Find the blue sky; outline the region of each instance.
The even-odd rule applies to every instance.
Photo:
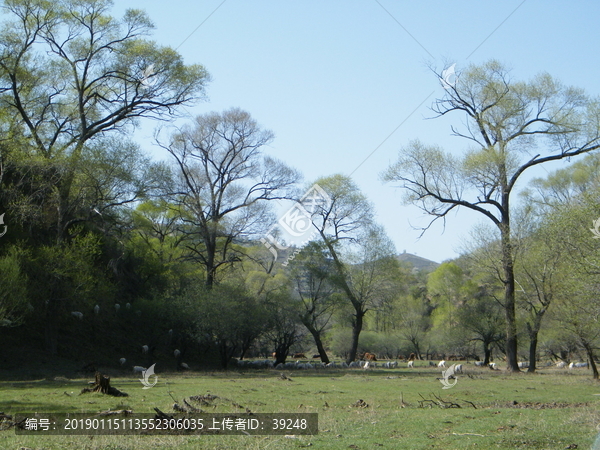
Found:
[[[378,220],[386,229],[400,253],[404,250],[439,262],[457,256],[473,225],[483,220],[464,209],[447,217],[445,232],[440,222],[429,229],[422,239],[412,226],[425,225],[428,220],[417,208],[401,205],[401,191],[379,181],[379,174],[396,159],[399,149],[415,138],[459,153],[467,143],[450,135],[450,124],[459,125],[465,120],[459,115],[435,119],[429,107],[445,92],[428,66],[441,69],[455,62],[457,70],[495,58],[511,67],[514,80],[526,80],[544,70],[567,85],[579,86],[595,97],[599,94],[597,51],[600,38],[597,32],[600,3],[590,1],[570,2],[523,0],[496,2],[465,1],[441,2],[402,2],[387,0],[337,1],[250,1],[234,0],[184,1],[120,0],[112,11],[119,16],[125,8],[145,9],[157,27],[151,39],[179,50],[187,63],[202,63],[213,77],[207,89],[208,100],[188,109],[191,115],[237,107],[247,110],[262,126],[275,132],[275,139],[266,151],[302,172],[306,182],[335,173],[349,174],[374,204]],[[153,124],[145,123],[135,138],[158,159],[167,159],[167,155],[151,145]],[[565,164],[561,163],[542,170],[542,174]]]

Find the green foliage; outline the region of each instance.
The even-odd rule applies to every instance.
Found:
[[[39,300],[50,298],[61,302],[64,311],[68,303],[70,307],[91,309],[96,302],[110,292],[110,284],[103,283],[106,279],[104,270],[96,265],[101,254],[101,243],[99,237],[90,233],[81,233],[69,243],[58,246],[41,246],[33,253],[29,268],[30,278],[34,281],[30,286],[36,299],[40,306],[44,304]]]
[[[266,330],[269,325],[267,307],[239,288],[225,285],[219,285],[209,289],[199,286],[187,293],[195,301],[194,309],[195,313],[196,335],[199,339],[209,337],[220,352],[222,367],[226,368],[230,358],[237,354],[246,352],[257,338]]]
[[[27,256],[26,251],[16,246],[11,246],[6,252],[5,256],[0,257],[0,326],[15,326],[22,323],[30,305],[28,299],[28,278],[22,269],[23,259]]]
[[[349,354],[351,350],[352,344],[352,332],[350,328],[345,327],[343,328],[337,328],[332,331],[328,340],[329,342],[329,346],[333,354],[341,358],[346,359]]]

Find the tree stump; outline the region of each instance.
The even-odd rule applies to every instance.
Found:
[[[100,392],[107,395],[111,387],[110,384],[110,377],[102,374],[99,372],[95,372],[95,384],[92,390],[94,392]]]
[[[120,391],[115,388],[110,386],[110,377],[106,375],[102,375],[100,372],[96,372],[94,385],[90,388],[84,388],[81,393],[96,392],[101,392],[101,393],[117,397],[128,396],[128,394]]]

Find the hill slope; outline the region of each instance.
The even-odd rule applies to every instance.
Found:
[[[404,253],[398,255],[397,258],[400,262],[404,262],[410,264],[415,270],[419,271],[423,271],[430,272],[435,270],[440,264],[434,261],[412,254],[404,252]]]

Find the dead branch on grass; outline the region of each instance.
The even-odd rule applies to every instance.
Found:
[[[432,407],[434,405],[444,409],[451,408],[462,408],[461,404],[450,401],[446,401],[439,396],[432,393],[433,399],[429,398],[425,398],[422,394],[419,394],[422,400],[418,400],[419,406],[422,408],[426,406]],[[464,402],[469,404],[476,409],[475,404],[471,402],[466,400],[461,400]]]

